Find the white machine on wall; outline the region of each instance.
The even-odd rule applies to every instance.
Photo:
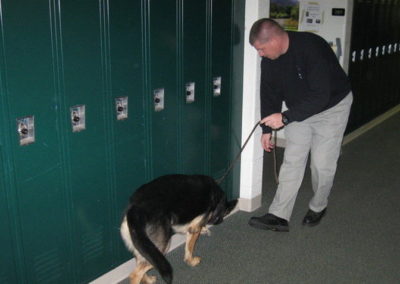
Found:
[[[340,63],[347,73],[348,70],[348,62],[350,46],[350,41],[352,8],[353,0],[299,0],[299,31],[308,31],[313,32],[321,36],[330,43],[338,58]]]

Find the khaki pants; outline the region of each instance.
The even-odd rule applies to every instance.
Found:
[[[312,184],[314,195],[309,204],[309,208],[315,212],[319,212],[326,208],[328,203],[328,198],[332,187],[337,165],[337,161],[340,153],[343,136],[346,127],[353,98],[352,92],[348,94],[343,100],[333,107],[309,118],[301,122],[295,122],[288,124],[285,128],[286,147],[284,153],[284,159],[280,169],[279,178],[279,184],[273,201],[268,212],[289,221],[297,195],[297,194],[303,179],[309,153],[311,152],[311,163]]]

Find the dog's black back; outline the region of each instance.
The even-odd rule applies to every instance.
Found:
[[[140,187],[136,191],[130,198],[130,203],[126,213],[126,220],[135,253],[139,252],[143,258],[153,265],[160,273],[164,280],[168,283],[172,283],[172,268],[164,256],[165,251],[172,235],[176,232],[184,233],[188,230],[199,230],[207,224],[218,224],[222,222],[224,217],[235,207],[237,200],[228,202],[223,191],[211,177],[200,175],[166,175],[158,178]],[[193,220],[196,220],[195,228],[185,228],[189,225],[193,227]],[[181,232],[176,228],[184,228]],[[126,237],[123,236],[126,243],[127,243]]]
[[[140,187],[130,198],[130,205],[139,208],[148,213],[148,216],[152,218],[150,221],[158,222],[159,220],[167,217],[171,220],[173,225],[180,224],[185,224],[201,214],[207,213],[216,209],[219,202],[226,196],[222,190],[211,177],[199,175],[167,175],[156,179],[151,182]]]

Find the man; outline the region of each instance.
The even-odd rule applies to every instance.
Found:
[[[324,39],[312,33],[286,31],[274,21],[270,19],[260,19],[254,23],[251,29],[249,41],[262,58],[261,65],[261,84],[260,89],[262,126],[263,132],[261,143],[265,151],[270,152],[274,146],[271,142],[271,130],[284,127],[285,131],[286,144],[283,162],[280,169],[279,178],[279,184],[274,198],[266,215],[251,218],[249,224],[255,228],[278,231],[289,231],[289,222],[297,194],[302,181],[309,153],[311,152],[311,163],[312,185],[314,194],[309,204],[309,209],[303,220],[304,225],[312,226],[317,225],[325,214],[329,195],[332,187],[343,136],[347,123],[351,104],[353,99],[349,81],[330,46]],[[289,109],[281,113],[283,100]]]

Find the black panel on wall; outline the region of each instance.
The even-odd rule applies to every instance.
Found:
[[[351,58],[349,66],[349,75],[351,82],[354,95],[354,100],[348,126],[346,132],[350,132],[354,130],[394,107],[400,103],[400,89],[397,77],[400,72],[400,0],[354,0],[352,33],[351,46]]]

